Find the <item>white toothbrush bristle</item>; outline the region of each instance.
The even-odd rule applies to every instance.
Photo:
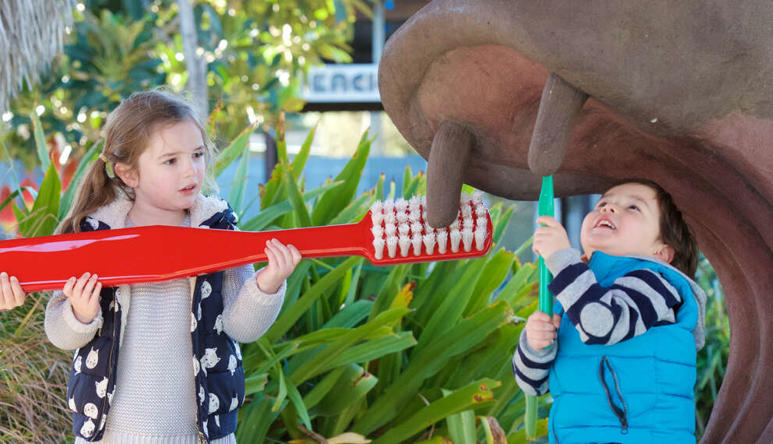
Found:
[[[397,236],[392,235],[394,236],[387,236],[386,241],[388,253],[389,258],[393,258],[396,256],[398,240]]]
[[[407,207],[408,203],[405,199],[401,198],[400,198],[395,201],[395,210],[398,212],[405,212],[405,211]]]
[[[401,234],[398,240],[400,249],[400,253],[402,257],[407,257],[408,254],[410,250],[411,243],[411,239],[407,234],[405,235]]]
[[[462,239],[464,251],[468,252],[472,250],[472,244],[474,236],[472,227],[465,227],[461,232]]]
[[[438,252],[441,254],[445,254],[447,250],[448,235],[445,229],[438,229],[436,232],[436,240],[438,248]]]
[[[388,238],[390,236],[395,236],[397,230],[397,226],[393,223],[385,225],[385,232]]]
[[[482,198],[482,193],[477,192],[472,195],[461,194],[460,206],[456,217],[448,227],[435,228],[429,225],[426,207],[426,196],[414,196],[407,200],[402,198],[394,200],[376,201],[370,207],[372,225],[370,229],[373,239],[374,256],[376,260],[426,256],[438,254],[442,255],[450,253],[472,252],[474,248],[482,252],[489,235],[488,210]]]
[[[434,253],[434,248],[436,241],[436,235],[433,233],[423,234],[422,238],[427,254],[431,254],[430,255]]]
[[[411,238],[411,243],[413,247],[413,255],[418,257],[421,253],[422,239],[422,235],[418,232],[413,232]]]
[[[375,257],[379,260],[383,258],[383,252],[385,244],[385,240],[384,239],[379,237],[373,240],[373,244],[375,252]]]
[[[484,247],[487,234],[487,232],[485,228],[480,227],[475,230],[475,239],[476,247],[478,251],[482,251]]]
[[[471,217],[472,213],[472,207],[468,204],[463,204],[461,207],[461,213],[463,218],[466,219]]]
[[[450,231],[451,251],[454,253],[458,252],[462,235],[460,231],[457,229]]]

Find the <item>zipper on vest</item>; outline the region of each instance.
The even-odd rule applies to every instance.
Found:
[[[107,414],[109,397],[107,391],[110,387],[113,377],[112,373],[114,365],[113,356],[117,341],[120,341],[120,331],[116,332],[116,328],[117,324],[116,319],[116,311],[112,310],[113,324],[113,337],[108,358],[108,380],[104,400],[103,398],[101,412],[100,425],[103,417]],[[119,290],[117,289],[113,291],[113,301],[116,307],[118,303],[116,293]],[[113,394],[116,388],[113,385]],[[100,431],[104,433],[104,428]]]
[[[623,397],[621,393],[618,380],[615,372],[606,356],[602,356],[599,368],[599,376],[603,387],[606,393],[607,399],[611,409],[621,424],[621,434],[628,434],[627,408]],[[608,370],[613,379],[616,394],[620,401],[622,408],[615,403],[605,378],[605,372]]]

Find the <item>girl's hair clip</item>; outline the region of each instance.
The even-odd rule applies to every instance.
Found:
[[[99,159],[103,161],[105,164],[105,172],[107,176],[111,179],[115,179],[115,174],[113,162],[109,161],[108,159],[104,153],[99,154]]]

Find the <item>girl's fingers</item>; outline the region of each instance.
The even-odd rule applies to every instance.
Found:
[[[90,276],[90,277],[86,282],[85,286],[83,287],[83,291],[82,295],[83,299],[87,300],[87,302],[91,298],[94,287],[97,281],[97,275],[95,274]]]
[[[13,295],[8,277],[8,275],[3,271],[0,275],[0,306],[5,307],[11,308],[13,300]]]
[[[301,259],[301,255],[297,248],[294,245],[290,244],[286,247],[290,250],[292,261],[293,267],[294,267],[299,263]]]
[[[11,278],[11,286],[17,306],[23,304],[26,295],[19,283],[18,279],[14,275]]]
[[[74,277],[70,277],[66,282],[64,288],[63,287],[63,292],[68,298],[72,296],[73,289],[74,285],[76,282],[76,278]]]
[[[79,298],[82,295],[84,287],[87,283],[90,275],[90,273],[86,272],[78,279],[73,288],[73,292],[75,296]]]
[[[101,290],[102,288],[102,284],[101,282],[97,282],[90,296],[89,303],[90,306],[93,306],[98,305],[100,297]]]
[[[268,243],[264,251],[267,257],[269,266],[276,266],[277,260],[275,252],[272,246]]]

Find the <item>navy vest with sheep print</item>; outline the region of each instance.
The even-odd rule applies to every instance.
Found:
[[[223,298],[221,292],[224,273],[220,271],[196,277],[191,311],[192,362],[197,398],[197,426],[201,438],[208,440],[218,439],[235,432],[238,410],[244,400],[245,387],[241,353],[238,344],[223,331]],[[67,390],[68,405],[73,412],[73,434],[89,441],[99,441],[103,437],[106,419],[115,389],[122,317],[120,290],[117,286],[101,290],[100,303],[104,322],[92,341],[75,352]],[[230,206],[225,210],[218,212],[199,225],[204,228],[225,229],[234,230],[237,218]],[[81,222],[81,231],[89,231],[111,229],[104,222],[88,217]]]

